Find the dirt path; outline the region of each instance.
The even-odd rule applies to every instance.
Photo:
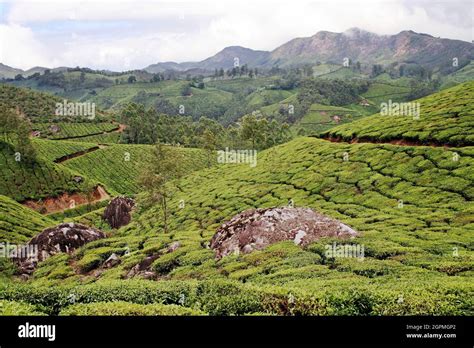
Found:
[[[126,127],[126,125],[124,124],[119,124],[119,127],[116,131],[116,132],[121,133],[123,132]]]
[[[432,142],[423,143],[418,141],[414,141],[403,139],[396,139],[388,141],[376,141],[371,139],[361,138],[353,138],[349,141],[344,140],[339,137],[322,137],[318,139],[320,139],[336,143],[343,143],[354,144],[361,143],[384,144],[388,144],[400,146],[418,146],[439,147],[443,147],[448,148],[455,147],[472,146],[468,144],[466,145],[453,146],[451,145]]]
[[[88,149],[70,154],[63,156],[54,160],[55,163],[62,163],[66,161],[74,158],[79,157],[86,154],[100,149],[104,147],[99,146],[95,146]]]
[[[40,200],[25,200],[22,204],[42,214],[49,214],[64,211],[68,209],[72,209],[82,205],[94,203],[111,198],[102,186],[97,186],[91,194],[89,195],[82,193],[64,193],[56,197],[50,197]]]
[[[92,136],[107,134],[114,133],[122,133],[126,127],[126,125],[124,124],[116,123],[117,127],[107,131],[92,133],[84,135],[73,136],[61,138],[57,138],[49,139],[50,140],[56,140],[54,141],[61,140],[67,140],[84,138]],[[33,133],[35,132],[32,132],[30,136],[34,136]]]

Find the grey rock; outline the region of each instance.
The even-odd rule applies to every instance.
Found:
[[[234,216],[231,220],[221,225],[211,240],[210,248],[214,250],[218,259],[230,254],[243,253],[249,253],[255,250],[260,250],[271,244],[281,241],[289,240],[302,247],[323,237],[350,238],[358,235],[357,231],[338,221],[308,208],[280,207],[282,208],[251,209]]]

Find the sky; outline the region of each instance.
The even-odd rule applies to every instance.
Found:
[[[16,68],[28,69],[35,66],[54,67],[64,66],[73,67],[77,66],[118,71],[140,69],[154,63],[168,61],[198,61],[213,55],[227,46],[237,45],[260,50],[272,50],[293,38],[310,36],[322,30],[342,32],[354,26],[377,34],[392,35],[404,30],[411,30],[441,37],[472,42],[474,35],[473,23],[474,7],[472,0],[446,0],[442,1],[408,0],[322,0],[199,0],[195,1],[145,0],[48,0],[20,0],[0,1],[0,62]]]

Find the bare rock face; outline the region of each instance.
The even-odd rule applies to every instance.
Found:
[[[102,218],[113,228],[119,228],[126,225],[130,222],[131,218],[131,212],[135,204],[134,200],[130,198],[124,197],[116,197],[108,204],[103,214]]]
[[[46,259],[60,252],[70,253],[82,246],[92,241],[106,237],[105,233],[97,229],[80,224],[74,223],[64,223],[54,227],[48,228],[30,240],[30,242],[23,248],[29,252],[21,253],[16,261],[19,266],[21,274],[30,275],[34,270],[37,263]]]
[[[336,220],[316,212],[309,208],[300,208],[282,207],[280,208],[253,209],[242,212],[221,226],[211,240],[210,246],[216,253],[217,258],[236,253],[249,253],[255,250],[260,250],[271,244],[281,241],[291,240],[298,245],[304,246],[323,237],[335,237],[346,238],[356,236],[357,232],[348,226]]]

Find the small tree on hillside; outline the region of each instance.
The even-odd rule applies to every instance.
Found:
[[[264,130],[268,123],[266,119],[260,119],[256,116],[252,114],[253,115],[247,115],[242,117],[241,122],[240,135],[243,141],[247,140],[252,142],[252,149],[256,149],[256,147],[263,141],[264,137]]]
[[[34,163],[36,156],[35,151],[29,139],[30,131],[30,127],[26,119],[19,115],[14,111],[3,106],[4,107],[0,107],[0,133],[4,142],[12,144],[16,152],[20,153],[22,162],[23,161],[29,164]]]
[[[169,184],[171,180],[177,179],[185,173],[183,169],[184,156],[180,150],[176,148],[158,143],[154,149],[152,156],[147,167],[145,167],[139,178],[139,183],[144,191],[144,195],[141,199],[141,204],[146,208],[159,204],[163,214],[163,222],[165,234],[169,231],[168,220],[169,212],[168,205],[168,201],[172,194],[172,190]]]
[[[216,151],[218,145],[218,141],[217,137],[211,130],[207,129],[205,129],[201,137],[200,141],[202,148],[206,151],[207,157],[207,163],[208,167],[211,167],[213,153]]]
[[[187,84],[183,86],[181,90],[181,95],[184,96],[191,96],[192,94],[192,90],[190,84]]]

